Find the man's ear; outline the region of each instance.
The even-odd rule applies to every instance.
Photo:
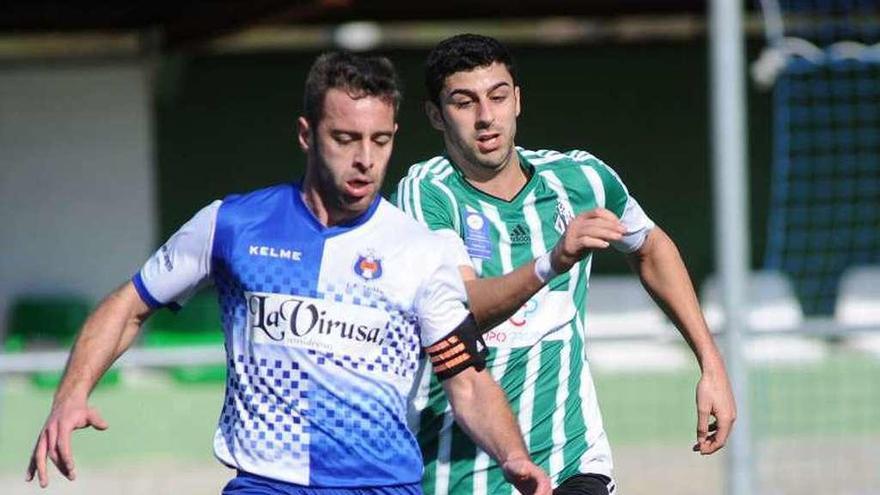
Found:
[[[313,133],[308,121],[304,116],[300,116],[297,121],[297,134],[299,145],[304,152],[308,152],[312,146],[313,138]]]
[[[445,131],[445,123],[443,119],[441,111],[435,103],[431,101],[426,101],[424,105],[425,111],[431,125],[435,129],[441,131]]]
[[[516,105],[516,116],[519,117],[521,112],[521,96],[520,87],[515,85],[514,89],[514,93]]]

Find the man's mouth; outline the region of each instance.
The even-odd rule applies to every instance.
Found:
[[[480,151],[484,153],[490,152],[496,150],[500,145],[500,133],[485,133],[477,136],[477,146]]]
[[[347,195],[358,198],[366,196],[372,191],[373,182],[367,179],[352,179],[345,182],[345,191]]]

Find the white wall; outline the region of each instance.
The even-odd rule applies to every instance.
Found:
[[[12,297],[17,294],[51,294],[80,293],[96,301],[135,272],[155,246],[156,210],[151,109],[145,68],[133,63],[64,66],[28,66],[0,67],[0,336],[6,324],[5,314]]]

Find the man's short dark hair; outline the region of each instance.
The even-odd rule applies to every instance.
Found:
[[[511,75],[515,86],[517,82],[515,67],[512,58],[506,47],[497,40],[487,36],[472,34],[461,34],[446,39],[437,44],[428,56],[426,64],[425,81],[428,99],[439,106],[440,102],[439,97],[446,78],[458,72],[470,71],[476,68],[489,66],[496,62],[504,64]]]
[[[319,56],[313,64],[306,79],[304,95],[304,114],[311,126],[316,126],[323,115],[323,109],[326,92],[331,89],[342,89],[355,99],[366,97],[376,97],[392,105],[396,116],[401,98],[401,93],[397,75],[393,65],[388,58],[376,56],[361,56],[346,52],[329,52]]]

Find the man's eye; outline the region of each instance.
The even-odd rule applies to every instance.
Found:
[[[348,144],[352,142],[353,140],[354,139],[350,136],[346,135],[335,135],[334,138],[339,144]]]
[[[373,139],[376,144],[383,145],[383,146],[391,142],[391,138],[392,137],[383,135],[384,136],[379,136]]]
[[[466,108],[472,105],[474,101],[470,100],[461,100],[457,101],[454,101],[453,104],[458,108]]]
[[[505,99],[506,101],[507,95],[505,94],[503,95],[495,95],[491,97],[491,100],[495,102],[503,102]]]

